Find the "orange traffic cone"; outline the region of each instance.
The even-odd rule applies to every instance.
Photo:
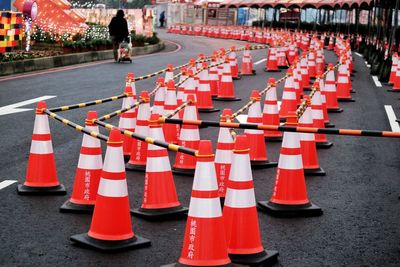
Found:
[[[304,57],[300,59],[300,64],[302,85],[303,90],[309,91],[310,89],[310,80],[307,63],[307,58]]]
[[[315,92],[313,97],[320,99],[320,101],[322,104],[323,113],[324,119],[324,124],[326,128],[332,128],[336,126],[330,122],[327,110],[326,103],[326,99],[324,89],[325,85],[323,77],[323,73],[319,71],[317,71],[317,79],[319,79],[319,83],[315,83],[316,87],[316,92]]]
[[[284,49],[286,49],[283,47],[279,47],[281,48],[277,48],[277,64],[280,69],[286,69],[288,68],[286,56]]]
[[[317,51],[316,64],[316,72],[317,76],[319,71],[320,72],[323,73],[325,70],[325,64],[323,55],[323,51],[322,49],[318,49]]]
[[[330,51],[334,50],[334,40],[332,34],[329,39],[328,48],[329,52]]]
[[[171,80],[173,80],[174,75],[173,70],[174,72],[174,68],[173,64],[168,64],[167,67],[167,69],[165,73],[165,82],[167,82]]]
[[[234,46],[231,47],[231,51],[228,55],[229,62],[231,70],[232,79],[237,80],[237,79],[241,79],[241,77],[239,74],[239,72],[237,58],[236,51],[235,53],[236,47]]]
[[[102,152],[100,140],[84,133],[81,147],[78,164],[76,171],[71,198],[64,203],[60,208],[60,212],[85,213],[92,213],[94,208],[102,167]],[[89,111],[84,125],[91,131],[99,132],[98,126],[92,121],[98,118],[96,111]]]
[[[350,93],[351,89],[350,80],[350,76],[347,67],[345,63],[345,58],[342,58],[342,61],[338,69],[337,86],[336,84],[337,94],[337,100],[340,102],[355,102],[355,100],[351,97]]]
[[[65,195],[66,191],[63,185],[59,183],[57,176],[56,169],[55,159],[52,145],[51,136],[47,115],[43,112],[46,108],[46,102],[42,101],[37,104],[35,115],[36,113],[31,145],[25,181],[23,185],[19,183],[17,190],[18,194],[23,195]]]
[[[254,191],[254,187],[250,163],[248,136],[240,135],[236,137],[233,153],[231,171],[229,177],[228,186],[223,213],[223,217],[229,256],[234,263],[243,264],[247,266],[269,266],[277,261],[278,251],[265,251],[261,241],[255,197]]]
[[[262,168],[269,168],[277,166],[277,162],[269,162],[267,154],[267,149],[264,138],[264,131],[262,130],[245,129],[244,132],[249,138],[250,146],[250,155],[251,163],[252,167],[257,169]],[[250,100],[255,101],[250,107],[248,111],[247,123],[262,124],[262,120],[260,100],[260,94],[257,90],[253,90],[251,94]]]
[[[250,52],[250,45],[248,44],[246,44],[245,49],[243,53],[243,55],[241,67],[241,75],[246,75],[244,76],[251,75],[255,75],[256,73],[253,66],[252,58]]]
[[[173,166],[173,172],[177,174],[192,176],[194,175],[196,164],[196,157],[180,152],[176,153],[175,163]],[[197,125],[182,125],[179,138],[179,145],[197,150],[198,146],[200,140],[199,129]],[[197,113],[195,100],[194,95],[189,95],[187,100],[193,102],[184,109],[184,120],[197,120]]]
[[[209,79],[210,85],[211,95],[213,99],[217,97],[218,96],[219,84],[218,70],[217,66],[213,66],[216,64],[217,64],[217,60],[216,56],[213,56],[212,59],[212,65],[209,70]]]
[[[225,62],[223,65],[223,70],[221,79],[217,98],[215,98],[215,100],[222,101],[239,101],[242,99],[235,97],[234,90],[234,85],[232,79],[230,67],[229,62],[230,61],[226,58]]]
[[[268,201],[262,201],[258,202],[258,207],[262,210],[275,216],[287,216],[291,217],[298,216],[318,216],[323,214],[321,208],[310,202],[307,196],[307,194],[300,145],[300,138],[298,133],[289,132],[285,132],[280,153],[278,168],[272,198]],[[292,126],[297,126],[297,117],[295,113],[291,113],[285,125]]]
[[[154,96],[154,100],[152,109],[152,113],[157,114],[161,114],[159,115],[164,116],[165,112],[164,109],[166,90],[164,80],[164,78],[160,77],[159,77],[157,81],[157,86],[159,86],[159,87]]]
[[[294,87],[293,78],[293,73],[292,69],[289,69],[287,73],[287,77],[285,81],[285,83],[283,91],[282,100],[279,112],[279,116],[281,120],[285,120],[289,113],[289,112],[296,111],[297,107],[297,99],[296,92]]]
[[[177,102],[175,90],[175,85],[173,80],[170,80],[167,84],[167,92],[165,98],[164,110],[166,115],[174,111],[177,107]],[[170,124],[167,123],[163,124],[163,129],[165,137],[166,142],[171,143],[177,144],[178,142],[180,129],[180,125],[178,124]],[[178,119],[178,114],[176,114],[171,118],[175,119]]]
[[[183,244],[181,256],[177,262],[186,266],[219,266],[228,264],[231,262],[228,256],[224,225],[218,193],[218,189],[213,160],[214,160],[211,141],[207,140],[202,140],[199,144],[198,158],[191,197]]]
[[[279,69],[278,68],[277,61],[276,48],[271,47],[271,48],[268,49],[267,56],[267,60],[266,65],[264,69],[264,71],[271,72],[278,72],[281,70]]]
[[[399,60],[397,52],[394,52],[392,56],[392,63],[390,75],[388,84],[391,85],[393,85],[395,81],[397,69],[399,62]]]
[[[308,55],[308,68],[309,78],[315,78],[316,76],[316,63],[315,52],[313,49]]]
[[[326,105],[328,112],[333,112],[338,113],[343,112],[343,109],[339,107],[339,105],[337,99],[336,84],[333,64],[329,64],[328,66],[328,70],[325,81],[324,91],[326,99]]]
[[[122,134],[116,129],[112,129],[107,144],[107,149],[97,195],[95,207],[89,232],[72,236],[70,239],[79,245],[102,251],[117,251],[142,247],[146,246],[150,246],[151,242],[148,240],[135,235],[132,229],[131,217],[129,207],[129,200],[124,165],[122,143]]]
[[[267,125],[280,125],[279,113],[277,101],[276,88],[276,82],[275,78],[269,78],[268,83],[270,87],[268,91],[266,92],[263,110],[262,119],[262,124]],[[282,132],[276,131],[270,131],[264,130],[264,137],[266,141],[282,141]]]
[[[225,198],[227,184],[229,176],[231,166],[231,162],[233,145],[233,140],[232,136],[229,131],[229,129],[224,127],[220,127],[219,132],[216,151],[215,160],[215,166],[218,184],[218,192],[220,198]],[[220,122],[226,122],[231,119],[232,115],[232,109],[224,109],[221,117]]]
[[[387,91],[394,92],[400,92],[400,64],[398,64],[396,74],[396,78],[395,76],[393,87],[392,89],[388,89]]]
[[[180,77],[178,89],[176,93],[174,94],[176,95],[175,97],[177,102],[177,106],[181,106],[182,105],[185,93],[184,92],[186,86],[188,75],[188,71],[186,68],[182,68],[182,74]],[[182,119],[183,117],[183,110],[182,110],[177,114],[179,114],[179,118]],[[174,92],[175,90],[175,84],[174,86]],[[166,135],[166,139],[168,139],[167,137]],[[168,85],[167,86],[168,88]]]
[[[315,135],[312,133],[301,133],[300,136],[301,151],[302,155],[302,159],[304,170],[305,175],[318,176],[325,176],[326,174],[324,170],[319,166],[317,153],[316,148]],[[299,127],[313,127],[313,121],[311,105],[310,96],[304,96],[304,98],[307,102],[307,107],[302,115],[299,119]]]
[[[197,88],[195,79],[194,74],[195,73],[191,70],[188,70],[188,75],[189,77],[185,84],[184,91],[183,100],[182,104],[187,101],[187,96],[191,94],[192,95],[194,96],[195,100],[197,100],[196,91]]]
[[[198,111],[201,112],[208,113],[217,112],[220,110],[213,107],[211,92],[210,86],[210,82],[208,72],[208,64],[205,62],[203,62],[202,65],[203,70],[199,73],[199,86],[197,90],[197,99],[198,99],[197,103]]]
[[[132,142],[131,155],[130,159],[126,165],[126,170],[137,171],[145,171],[146,166],[147,150],[147,143],[134,138]],[[145,102],[140,105],[139,104],[136,126],[135,132],[142,135],[147,136],[148,134],[148,120],[150,117],[150,100],[149,95],[147,91],[142,91],[140,95],[140,100]]]
[[[301,80],[300,68],[297,67],[298,64],[295,60],[293,71],[293,82],[294,88],[296,92],[296,100],[298,106],[299,104],[300,106],[302,97],[304,94],[302,87]]]
[[[121,129],[130,131],[134,132],[136,126],[137,108],[135,107],[121,114],[120,117],[118,127]],[[136,92],[134,95],[133,92],[132,87],[129,85],[125,87],[125,91],[124,93],[127,97],[124,98],[122,104],[122,109],[123,109],[129,106],[133,106],[135,104],[136,100]],[[127,136],[123,136],[123,140],[124,140],[123,144],[124,158],[125,160],[129,160],[129,157],[131,152],[132,142],[132,138],[131,138]]]
[[[143,198],[141,208],[132,210],[132,214],[144,218],[154,220],[175,218],[182,215],[187,212],[187,208],[182,207],[177,195],[174,180],[172,174],[167,149],[149,143],[148,150]],[[164,137],[161,126],[158,120],[160,116],[159,114],[152,114],[149,121],[149,136],[157,140],[164,141]]]
[[[326,127],[325,126],[325,122],[323,113],[323,109],[321,99],[317,97],[315,98],[313,97],[311,101],[311,105],[313,122],[313,127],[322,128]],[[315,134],[316,147],[321,148],[329,148],[334,144],[327,140],[327,138],[326,134]],[[316,83],[315,82],[314,87],[318,88],[320,86]]]

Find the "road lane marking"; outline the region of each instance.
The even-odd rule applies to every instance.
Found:
[[[380,81],[379,81],[377,76],[372,76],[372,78],[377,88],[378,87],[382,87],[382,85]]]
[[[0,108],[0,116],[10,114],[33,110],[30,108],[19,108],[19,107],[27,105],[41,101],[57,97],[55,96],[41,96],[43,97],[38,97],[33,99],[27,100],[13,104],[1,107]]]
[[[1,182],[0,183],[0,190],[3,189],[8,186],[12,184],[17,182],[17,180],[5,180]]]
[[[362,55],[356,52],[355,53],[356,55],[360,57],[364,57]]]
[[[385,105],[384,107],[389,120],[390,125],[392,130],[392,132],[400,132],[400,127],[398,122],[396,122],[396,116],[393,109],[391,105]]]
[[[265,58],[263,59],[262,59],[254,63],[254,65],[256,65],[261,64],[261,63],[266,61],[268,59]]]

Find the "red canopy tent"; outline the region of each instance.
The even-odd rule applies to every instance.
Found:
[[[352,6],[360,6],[364,4],[370,5],[373,0],[340,0],[336,1],[328,0],[226,0],[221,3],[221,7],[252,7],[250,6],[267,7],[267,6],[274,7],[282,6],[288,8],[294,6],[301,8],[306,7],[310,7],[319,8],[324,6],[333,8],[337,7],[341,8],[347,5],[351,7]]]

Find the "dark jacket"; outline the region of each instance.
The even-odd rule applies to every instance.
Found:
[[[109,34],[114,37],[114,41],[121,42],[126,38],[129,36],[128,27],[126,19],[122,17],[113,17],[108,27],[109,29]]]

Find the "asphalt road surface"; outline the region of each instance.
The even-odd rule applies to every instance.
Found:
[[[400,266],[400,189],[399,185],[400,155],[400,140],[368,137],[328,136],[335,145],[329,150],[318,150],[320,164],[328,174],[324,177],[306,177],[309,199],[324,209],[321,217],[288,219],[277,218],[258,212],[264,248],[278,250],[280,254],[278,266]],[[152,247],[113,254],[105,254],[73,246],[69,240],[71,235],[87,232],[91,219],[90,215],[61,214],[58,209],[70,195],[82,137],[79,133],[51,119],[50,124],[59,179],[67,187],[68,195],[47,197],[33,196],[17,196],[15,183],[0,190],[0,266],[157,266],[174,262],[179,258],[183,239],[185,220],[154,223],[133,217],[133,228],[136,234],[151,239]],[[244,44],[238,41],[174,35],[161,32],[160,37],[181,44],[181,49],[135,58],[133,64],[116,64],[109,61],[79,66],[50,73],[36,73],[14,77],[0,77],[0,107],[43,96],[57,96],[46,101],[49,107],[78,103],[119,94],[123,91],[125,73],[132,71],[138,76],[150,73],[165,67],[169,63],[176,65],[183,64],[200,53],[210,55],[214,49]],[[330,115],[330,120],[339,128],[392,130],[383,105],[391,105],[399,118],[400,112],[398,103],[400,94],[385,92],[389,87],[377,87],[374,82],[362,57],[354,54],[356,74],[353,81],[355,103],[342,103],[343,113]],[[34,111],[0,115],[1,138],[0,155],[0,181],[7,180],[24,181],[34,119]],[[238,96],[242,98],[242,102],[214,102],[215,106],[221,109],[229,107],[235,111],[247,102],[251,89],[264,89],[269,76],[282,77],[284,73],[263,73],[264,62],[255,66],[258,75],[235,81],[235,89]],[[257,200],[266,200],[271,197],[276,169],[253,170]],[[131,207],[139,207],[142,197],[144,174],[127,172]],[[192,178],[174,175],[180,200],[184,206],[189,206]],[[64,112],[60,115],[83,125],[88,108]],[[93,107],[101,115],[120,108],[121,100]],[[278,161],[280,143],[267,143],[269,160]],[[215,145],[218,132],[217,128],[201,129],[201,139],[212,139]],[[137,91],[154,89],[155,78],[136,83]],[[265,57],[265,50],[252,51],[254,63]],[[338,58],[331,52],[326,52],[327,61],[335,64]],[[217,119],[220,114],[200,114],[203,119]],[[278,88],[278,98],[283,93],[281,84]],[[36,104],[30,104],[20,108],[34,108]],[[112,119],[111,123],[117,124],[117,119]],[[101,133],[108,133],[102,128]]]

